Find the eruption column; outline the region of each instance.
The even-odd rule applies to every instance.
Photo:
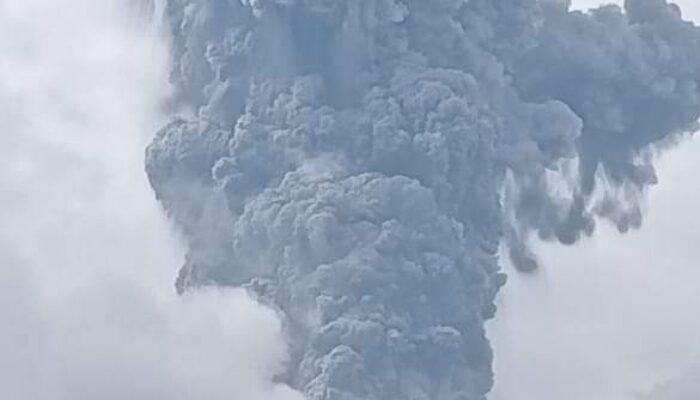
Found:
[[[285,380],[306,393],[310,400],[482,400],[492,386],[491,351],[482,324],[495,313],[494,297],[505,279],[499,272],[497,250],[504,240],[518,269],[534,270],[538,262],[526,245],[531,232],[568,244],[593,231],[595,215],[613,220],[624,231],[641,223],[637,197],[656,179],[647,149],[693,129],[699,114],[700,32],[665,0],[627,0],[626,11],[611,5],[586,14],[569,11],[566,2],[523,0],[170,0],[165,7],[173,42],[172,80],[178,90],[174,103],[194,109],[194,117],[175,119],[160,131],[147,152],[147,171],[158,197],[186,234],[190,250],[176,285],[180,291],[205,284],[243,286],[284,315],[293,356]]]

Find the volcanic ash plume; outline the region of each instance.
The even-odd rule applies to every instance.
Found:
[[[700,30],[682,19],[679,9],[663,0],[628,0],[624,10],[610,5],[587,14],[569,11],[565,1],[506,0],[169,0],[165,11],[172,33],[173,68],[171,78],[177,88],[176,103],[194,110],[194,117],[176,119],[161,130],[147,152],[147,171],[159,199],[188,237],[189,253],[176,285],[180,291],[203,285],[243,286],[284,315],[292,347],[291,363],[283,379],[313,400],[482,400],[492,385],[491,352],[482,324],[495,313],[494,297],[505,279],[499,272],[497,250],[504,241],[516,266],[523,271],[537,268],[537,261],[526,245],[531,234],[569,244],[594,231],[595,216],[611,219],[623,231],[640,225],[639,196],[656,180],[649,151],[693,129],[700,112]]]

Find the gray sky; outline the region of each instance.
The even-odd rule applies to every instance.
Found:
[[[697,398],[700,373],[687,371],[700,361],[700,294],[697,290],[700,272],[697,266],[697,236],[700,231],[700,215],[697,211],[700,195],[696,172],[700,167],[700,139],[688,139],[679,147],[663,155],[658,165],[660,184],[651,190],[647,203],[645,224],[641,231],[620,236],[611,226],[602,224],[595,236],[572,248],[540,243],[536,246],[545,268],[535,276],[524,276],[513,273],[499,300],[500,310],[490,329],[496,353],[496,386],[490,400],[543,400],[556,399],[579,400],[630,400],[642,398],[657,400],[689,400]],[[682,7],[685,17],[700,20],[700,1],[682,0],[677,2]],[[574,6],[584,9],[602,3],[594,0],[574,0]],[[675,381],[656,390],[653,396],[642,395],[669,380]]]

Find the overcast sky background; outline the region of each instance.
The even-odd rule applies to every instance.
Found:
[[[523,276],[509,270],[510,279],[499,298],[499,312],[489,328],[496,355],[496,387],[490,400],[628,400],[639,399],[662,400],[696,400],[700,391],[700,359],[700,303],[698,256],[698,237],[700,230],[700,186],[696,177],[700,167],[700,140],[689,138],[678,147],[663,154],[657,164],[660,184],[650,190],[645,209],[645,223],[640,231],[621,235],[609,225],[602,223],[594,236],[573,247],[545,244],[536,245],[544,267],[537,275]],[[696,0],[678,0],[685,18],[700,21],[700,3]],[[573,0],[574,7],[585,9],[604,3],[598,0]],[[661,383],[676,380],[667,388]],[[658,386],[653,395],[645,395]]]
[[[277,317],[238,292],[209,292],[182,298],[174,296],[172,283],[184,252],[161,213],[143,174],[143,150],[152,132],[164,121],[159,106],[167,94],[166,50],[148,25],[138,23],[119,0],[0,0],[0,171],[0,346],[0,397],[15,400],[208,399],[296,400],[299,396],[270,382],[285,360],[285,346]],[[622,236],[603,224],[597,235],[572,248],[538,244],[545,268],[535,276],[512,275],[500,298],[500,314],[490,327],[496,353],[497,388],[490,400],[696,400],[698,375],[691,367],[700,361],[700,306],[697,237],[700,230],[700,190],[696,177],[700,162],[700,140],[690,140],[664,155],[659,165],[660,185],[650,192],[644,229]],[[687,17],[700,19],[700,3],[696,0],[679,1]],[[647,397],[653,387],[677,378],[682,380]],[[599,1],[575,1],[577,7],[593,6]]]
[[[152,25],[128,10],[124,0],[0,0],[0,205],[0,397],[4,400],[166,400],[299,399],[297,395],[271,381],[282,368],[287,352],[277,315],[255,304],[241,292],[212,290],[183,297],[175,296],[173,282],[185,253],[155,200],[143,170],[144,148],[164,117],[159,109],[167,93],[167,51]]]

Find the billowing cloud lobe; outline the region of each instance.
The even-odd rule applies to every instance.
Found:
[[[700,31],[664,0],[628,0],[624,9],[607,5],[588,14],[570,11],[564,2],[552,0],[170,0],[166,9],[174,43],[172,78],[178,89],[176,102],[194,110],[192,117],[175,119],[160,131],[147,152],[147,172],[161,202],[186,233],[190,251],[177,283],[180,290],[209,284],[243,286],[285,315],[293,359],[284,379],[312,400],[482,399],[492,386],[491,352],[482,324],[494,314],[493,298],[504,281],[496,258],[500,243],[507,243],[515,265],[526,272],[537,268],[537,260],[526,245],[531,234],[569,244],[594,231],[596,217],[610,219],[622,232],[641,225],[640,195],[656,181],[650,150],[672,143],[682,133],[694,130],[700,111]]]

